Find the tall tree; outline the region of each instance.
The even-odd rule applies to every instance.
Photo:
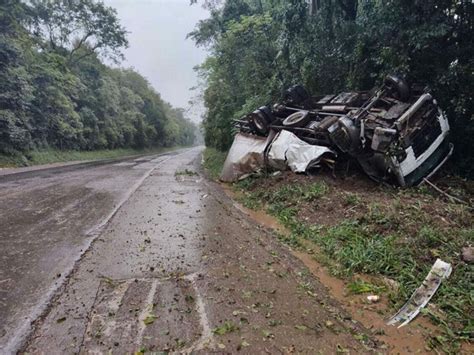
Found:
[[[30,121],[29,112],[32,95],[31,77],[25,68],[26,60],[24,53],[28,50],[29,44],[27,33],[24,29],[24,25],[28,19],[28,7],[18,1],[10,0],[0,3],[0,150],[5,151],[12,151],[30,146],[31,137],[29,129],[30,127]]]
[[[113,69],[104,64],[103,59],[120,59],[122,50],[127,43],[125,30],[121,26],[113,9],[104,6],[102,2],[89,0],[34,0],[27,2],[15,0],[0,1],[0,154],[26,154],[32,149],[52,148],[57,149],[96,149],[128,147],[140,148],[178,144],[192,144],[195,127],[168,105],[140,74],[132,70]]]
[[[126,31],[119,23],[114,9],[106,6],[101,2],[90,0],[31,0],[36,15],[32,27],[33,33],[45,40],[43,44],[49,49],[56,50],[68,50],[68,61],[75,62],[95,53],[104,58],[108,58],[116,61],[123,58],[122,49],[127,46]],[[83,48],[87,49],[81,52]]]

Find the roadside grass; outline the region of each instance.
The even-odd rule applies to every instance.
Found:
[[[212,148],[206,147],[203,153],[203,165],[209,175],[210,178],[214,180],[218,180],[224,163],[226,158],[227,152],[223,152]]]
[[[361,200],[358,194],[354,193],[346,193],[345,198],[345,203],[350,206],[356,206],[360,204],[361,202]]]
[[[423,280],[438,257],[452,264],[453,272],[450,278],[444,282],[431,301],[429,306],[422,311],[442,330],[443,335],[433,335],[430,345],[438,350],[449,352],[458,351],[461,340],[472,341],[474,326],[473,313],[472,266],[461,261],[459,254],[462,247],[474,244],[474,234],[472,214],[465,206],[443,202],[423,191],[403,190],[398,192],[388,189],[383,192],[385,198],[365,205],[360,195],[351,191],[342,193],[322,182],[287,183],[283,180],[271,182],[271,177],[264,179],[249,178],[233,185],[241,192],[240,202],[245,206],[254,209],[264,209],[276,218],[290,231],[290,235],[279,235],[281,241],[296,248],[307,249],[308,241],[316,246],[316,258],[328,267],[331,273],[338,277],[350,280],[348,291],[356,293],[370,290],[385,294],[390,301],[392,312],[401,307]],[[318,209],[318,200],[326,199],[329,204],[338,196],[343,206],[361,206],[365,212],[348,218],[342,213],[332,225],[313,223],[301,217],[302,211],[317,214],[330,214],[335,212]],[[365,274],[379,277],[381,286],[367,284],[362,281],[353,281],[355,274]],[[378,191],[372,194],[377,198]]]
[[[28,159],[24,156],[23,155],[18,153],[13,153],[15,154],[8,155],[0,154],[0,168],[12,168],[17,167],[28,166]]]
[[[347,287],[350,292],[354,294],[373,293],[381,294],[381,293],[385,292],[387,288],[384,286],[375,285],[371,283],[359,279],[355,279],[355,280],[350,283],[349,283]]]
[[[175,176],[194,176],[198,175],[198,173],[194,171],[187,169],[186,169],[182,171],[177,171],[175,172]]]
[[[129,156],[148,154],[162,153],[180,148],[180,147],[161,148],[137,149],[124,149],[102,150],[87,151],[67,150],[59,150],[51,149],[30,151],[23,154],[18,153],[11,155],[6,155],[0,154],[0,168],[8,168],[30,166],[62,162],[77,161],[95,160],[104,159],[110,159]]]

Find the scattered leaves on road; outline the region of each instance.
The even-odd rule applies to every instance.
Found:
[[[295,327],[296,329],[304,331],[308,329],[305,325],[296,325]]]
[[[233,332],[239,329],[235,324],[229,321],[226,321],[223,325],[214,329],[213,328],[213,333],[217,335],[225,335],[225,334]]]
[[[154,315],[150,315],[146,317],[143,321],[143,322],[145,325],[149,325],[153,323],[154,323],[154,322],[158,317]]]

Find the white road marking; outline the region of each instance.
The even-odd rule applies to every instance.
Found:
[[[212,348],[214,347],[214,343],[213,336],[209,321],[207,315],[203,299],[195,282],[195,281],[199,273],[193,273],[184,277],[184,279],[190,281],[195,291],[196,301],[196,311],[198,312],[200,319],[200,323],[202,330],[200,338],[197,341],[187,348],[178,352],[178,353],[183,354],[190,354],[196,351]]]
[[[140,346],[142,342],[144,333],[147,326],[145,323],[145,319],[150,316],[152,316],[153,306],[153,300],[156,293],[156,290],[159,283],[158,279],[153,279],[151,285],[150,290],[145,301],[145,306],[141,312],[139,316],[139,329],[136,341],[137,346]]]

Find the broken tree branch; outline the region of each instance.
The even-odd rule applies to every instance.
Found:
[[[426,178],[425,178],[422,180],[438,192],[442,194],[451,200],[467,206],[471,209],[473,209],[472,208],[469,203],[453,196],[447,193],[438,187],[433,183],[431,182]]]

